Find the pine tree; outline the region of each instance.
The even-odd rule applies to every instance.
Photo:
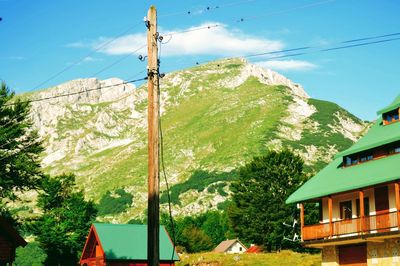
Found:
[[[91,224],[95,219],[97,212],[94,202],[85,200],[82,191],[76,191],[75,184],[75,176],[71,175],[62,175],[51,178],[49,177],[45,178],[42,184],[42,190],[38,197],[38,206],[43,211],[43,215],[36,221],[31,224],[31,232],[37,236],[37,240],[48,255],[44,265],[76,265],[79,260],[80,253],[82,249]]]
[[[15,93],[11,91],[3,82],[0,87],[0,196],[2,199],[7,198],[12,199],[16,199],[16,191],[22,191],[36,188],[42,178],[40,167],[40,161],[39,154],[44,151],[36,131],[32,129],[32,123],[29,118],[29,104],[28,102],[15,99]]]
[[[264,246],[266,251],[278,250],[282,248],[292,248],[299,245],[291,242],[284,239],[285,233],[285,227],[283,223],[293,221],[294,216],[297,212],[295,205],[286,205],[285,201],[290,194],[296,190],[305,178],[303,172],[303,162],[301,158],[286,150],[280,152],[270,151],[265,156],[257,157],[240,169],[238,181],[232,184],[231,188],[233,193],[232,199],[233,203],[228,210],[231,226],[242,241]]]

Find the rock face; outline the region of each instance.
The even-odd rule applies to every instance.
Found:
[[[31,109],[32,118],[35,126],[38,130],[40,135],[46,139],[46,155],[43,159],[42,166],[46,167],[55,162],[65,159],[67,155],[74,154],[77,162],[84,160],[84,156],[81,156],[84,151],[96,152],[100,152],[107,149],[131,143],[133,140],[130,138],[121,138],[121,134],[129,127],[127,122],[116,120],[114,114],[122,112],[129,112],[127,118],[138,119],[143,127],[145,122],[142,115],[138,112],[136,112],[134,102],[141,101],[146,97],[145,93],[134,93],[136,87],[119,79],[115,78],[102,81],[94,78],[71,81],[50,89],[36,93],[34,97],[36,99],[50,98],[49,100],[33,102]],[[51,98],[55,96],[65,95],[66,94],[72,94],[67,96]],[[101,108],[106,105],[110,108]],[[84,119],[85,124],[82,123]]]
[[[174,214],[189,214],[220,207],[224,200],[229,197],[229,184],[234,178],[233,170],[267,149],[289,148],[302,156],[310,169],[319,168],[331,159],[334,153],[351,145],[367,127],[364,123],[333,103],[311,99],[300,85],[273,71],[250,64],[240,58],[220,61],[169,74],[161,82],[161,116],[164,141],[164,158],[166,170],[175,197]],[[143,215],[146,204],[147,144],[147,92],[144,86],[138,88],[115,78],[102,81],[92,78],[71,81],[49,89],[33,93],[30,98],[47,98],[68,93],[72,95],[32,103],[31,114],[35,125],[44,141],[46,150],[41,161],[45,171],[54,174],[73,171],[77,176],[77,181],[88,197],[98,201],[107,192],[122,188],[133,195],[133,205],[124,212],[104,219],[125,222],[134,217]]]

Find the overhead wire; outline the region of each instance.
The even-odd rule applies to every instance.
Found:
[[[132,80],[121,82],[121,83],[104,86],[102,86],[95,88],[69,93],[51,96],[36,99],[32,99],[24,101],[20,101],[20,103],[27,102],[27,103],[38,102],[52,99],[69,96],[76,95],[89,92],[117,86],[123,85],[125,84],[132,83],[145,80],[148,78],[146,77],[144,78],[143,78]],[[9,106],[16,105],[16,103],[7,103],[9,104],[4,104],[4,106]]]
[[[174,16],[183,15],[194,15],[201,14],[208,11],[234,6],[244,4],[251,2],[257,1],[259,0],[244,0],[242,1],[237,1],[225,4],[216,5],[212,5],[201,7],[203,8],[195,9],[191,8],[183,11],[173,12],[174,13],[160,14],[158,17],[162,18]]]
[[[0,128],[4,128],[10,124],[21,118],[27,117],[26,116],[25,114],[21,114],[19,115],[14,117],[4,124],[5,123],[0,124]],[[141,74],[142,74],[147,70],[145,69],[128,78],[128,80],[132,80]],[[10,103],[3,105],[4,106],[12,106],[17,104],[15,103]],[[101,89],[109,89],[113,87],[111,86],[107,87],[101,87]],[[27,100],[25,101],[21,101],[19,102],[25,103],[29,103],[32,101]],[[121,84],[117,84],[114,86],[119,85]],[[0,145],[0,149],[2,146],[3,145]],[[88,91],[87,89],[86,91],[82,91],[84,92]],[[144,80],[146,79],[145,77]],[[140,81],[139,79],[138,81]]]
[[[35,86],[33,88],[31,91],[35,90],[39,88],[50,81],[59,76],[73,67],[84,61],[87,57],[91,57],[90,56],[104,48],[113,42],[138,26],[144,22],[140,22],[130,27],[119,34],[113,38],[103,43],[87,54],[59,71],[54,74],[45,80],[41,82]]]
[[[49,77],[35,86],[33,88],[31,91],[35,90],[46,84],[50,81],[64,73],[80,63],[92,55],[105,47],[124,35],[128,32],[140,25],[140,24],[144,22],[139,22],[134,25],[129,27],[125,30],[120,33],[116,36],[98,46],[90,52],[85,55]],[[207,10],[207,11],[241,4],[256,1],[258,0],[246,0],[244,1],[240,1],[218,6],[208,6],[202,9],[203,11]],[[101,70],[95,73],[97,74],[101,73],[113,66],[124,60],[126,57],[119,59],[115,62]],[[158,16],[161,17],[166,17],[173,16],[185,13],[191,14],[191,11],[187,11],[183,12],[180,12],[169,14]],[[184,31],[172,33],[168,35],[174,35],[198,30],[202,30],[203,28],[198,29],[184,30]],[[220,25],[207,26],[208,29],[220,26]]]
[[[174,260],[176,243],[176,237],[175,226],[172,211],[172,207],[170,191],[168,180],[165,168],[164,155],[164,142],[162,126],[160,110],[160,107],[158,111],[159,113],[159,124],[160,148],[160,155],[159,153],[161,163],[161,167],[164,179],[166,185],[166,189],[168,202],[168,208],[171,227],[172,232],[173,248],[171,257],[171,261],[170,265],[172,265],[172,261]],[[160,68],[161,59],[162,43],[162,39],[158,38],[157,41],[159,42],[158,59],[158,72],[160,72],[159,68]],[[160,82],[158,82],[158,87],[157,89],[160,93]]]
[[[27,145],[23,146],[20,150],[15,153],[12,153],[8,154],[5,156],[0,157],[0,161],[4,161],[3,160],[16,155],[27,148],[39,143],[41,142],[38,140],[33,142],[32,142]]]
[[[321,1],[304,5],[294,7],[287,9],[283,9],[285,10],[271,12],[260,15],[255,16],[243,17],[239,19],[236,20],[236,22],[240,23],[246,21],[261,18],[265,18],[266,16],[279,15],[290,12],[298,10],[305,9],[311,7],[322,5],[328,3],[336,1],[334,0],[324,0],[326,1]]]
[[[383,43],[395,41],[400,40],[400,37],[395,37],[393,36],[399,36],[400,32],[394,32],[396,33],[383,34],[355,39],[346,40],[344,41],[336,42],[330,45],[332,47],[326,48],[328,45],[303,46],[295,48],[268,51],[251,54],[245,54],[225,57],[224,59],[243,58],[249,58],[260,57],[265,56],[267,61],[275,59],[295,57],[301,56],[309,54],[314,54],[323,52],[327,52],[337,50],[347,49],[357,47]],[[209,63],[222,58],[220,57],[215,57],[214,59],[208,60],[197,60],[191,63],[185,62],[184,66],[197,66],[203,64]],[[364,40],[372,40],[367,42],[356,43]],[[388,39],[378,40],[386,37],[393,37]],[[299,50],[299,53],[287,53],[290,52],[295,52]],[[348,45],[342,45],[348,43],[352,43]]]
[[[138,48],[132,52],[129,53],[115,61],[98,71],[93,74],[92,76],[95,76],[109,69],[126,59],[131,56],[136,54],[139,51],[145,47],[146,47],[146,45],[142,45],[142,46]]]

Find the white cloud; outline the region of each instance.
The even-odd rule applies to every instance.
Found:
[[[102,61],[102,59],[96,58],[90,57],[92,56],[88,56],[86,57],[81,61],[86,62],[91,62]]]
[[[264,61],[256,62],[256,64],[266,68],[269,68],[273,70],[282,71],[309,71],[314,69],[318,67],[318,66],[312,63],[307,61],[295,60],[272,60],[270,61]]]
[[[74,42],[66,44],[65,47],[76,48],[83,48],[88,46],[88,45],[81,41],[77,41],[79,42]]]
[[[140,54],[146,51],[145,46],[147,42],[146,34],[132,34],[130,35],[123,36],[114,40],[110,38],[101,37],[96,41],[92,44],[92,48],[106,54],[113,55],[120,55],[132,53],[135,51],[136,54]],[[143,47],[142,49],[138,50],[139,47]]]
[[[12,60],[17,60],[18,61],[27,59],[23,56],[10,56],[9,59]]]
[[[200,25],[196,27],[192,27],[184,29],[179,29],[172,31],[162,31],[166,44],[162,44],[162,52],[163,56],[198,55],[235,56],[244,55],[262,51],[267,52],[281,50],[284,46],[283,42],[276,40],[271,40],[257,36],[246,35],[236,29],[229,29],[227,26],[217,23],[208,22]],[[119,55],[132,53],[140,47],[145,46],[147,41],[145,32],[123,36],[114,40],[110,38],[101,37],[89,45],[93,49],[109,55]],[[67,45],[70,47],[82,47],[81,41]],[[146,52],[146,48],[144,47],[134,53],[138,54],[142,54]],[[175,34],[170,37],[170,33],[185,31],[188,32]],[[199,28],[206,28],[210,29],[195,30]]]

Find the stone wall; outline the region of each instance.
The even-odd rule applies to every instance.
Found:
[[[378,240],[382,242],[375,242],[367,241],[367,260],[368,266],[400,266],[400,238],[391,238],[393,239]],[[337,246],[327,246],[322,248],[322,266],[339,266],[339,254]]]
[[[322,266],[339,266],[338,248],[337,250],[336,246],[326,246],[328,247],[323,247],[322,252]]]
[[[387,239],[382,242],[367,242],[367,250],[368,266],[388,266],[386,265],[395,266],[400,266],[400,238],[395,238],[391,239]]]

